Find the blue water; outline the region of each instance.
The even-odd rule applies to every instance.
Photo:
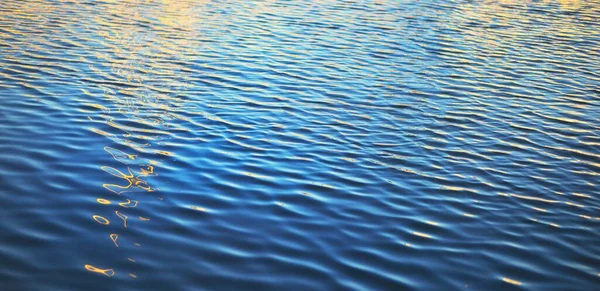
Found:
[[[0,2],[0,291],[25,290],[600,290],[600,2],[596,0],[490,1],[383,1],[231,1],[137,0],[117,1],[5,0]]]

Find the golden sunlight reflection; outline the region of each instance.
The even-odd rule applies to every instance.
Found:
[[[522,25],[534,22],[538,16],[534,13],[522,12],[528,7],[556,5],[563,11],[576,11],[582,9],[587,9],[584,1],[576,0],[528,0],[524,1],[516,0],[489,0],[481,2],[477,1],[459,6],[459,14],[452,18],[455,19],[457,24],[462,26],[470,22],[475,22],[483,24],[475,27],[470,26],[469,31],[463,34],[464,39],[477,41],[482,45],[497,54],[505,54],[504,50],[493,50],[502,43],[506,43],[511,39],[518,39],[536,32],[530,30],[528,25]],[[559,18],[547,18],[545,26],[548,33],[567,35],[571,37],[576,36],[590,36],[595,32],[582,29],[576,18],[578,14],[563,16],[572,19],[571,21],[564,21],[563,17]],[[502,32],[490,32],[489,26],[498,27],[502,27]]]
[[[503,277],[502,280],[507,283],[515,285],[521,285],[522,283],[520,282],[509,278]]]
[[[212,2],[208,0],[187,1],[185,0],[162,0],[163,10],[159,17],[160,23],[173,27],[190,30],[194,29],[196,23],[201,20],[194,14],[199,6]]]
[[[101,204],[107,205],[112,203],[108,200],[100,198],[99,197],[96,201]]]
[[[110,224],[109,220],[101,216],[97,215],[94,215],[92,216],[95,221],[101,224],[106,225]]]
[[[206,209],[201,207],[195,206],[190,206],[191,209],[203,212],[205,212],[208,210]]]
[[[88,264],[87,264],[83,266],[86,270],[104,275],[108,277],[111,277],[115,275],[115,271],[112,269],[104,269],[98,268]]]
[[[115,211],[115,214],[120,218],[123,220],[123,225],[126,229],[127,227],[127,222],[128,216],[124,215],[125,214],[120,213],[117,211]]]
[[[134,200],[127,199],[127,201],[125,202],[120,202],[119,205],[126,208],[133,208],[137,207],[138,203],[138,201]]]
[[[128,174],[125,174],[114,168],[106,166],[103,166],[102,169],[106,172],[116,177],[124,179],[128,185],[123,185],[111,184],[107,183],[102,185],[104,188],[116,194],[120,195],[125,192],[132,191],[135,189],[140,189],[147,192],[152,192],[156,190],[149,186],[147,182],[139,177],[143,177],[154,174],[153,173],[143,169],[135,176],[130,167],[127,168]]]
[[[175,131],[184,132],[187,128],[175,125],[172,120],[190,121],[176,112],[185,105],[185,101],[175,96],[179,91],[191,88],[190,84],[179,82],[184,74],[190,74],[182,65],[182,60],[196,54],[196,48],[191,41],[195,38],[197,24],[200,20],[198,11],[206,1],[171,1],[163,0],[153,1],[152,5],[136,5],[141,3],[136,0],[99,2],[109,14],[122,16],[125,22],[113,22],[98,14],[90,15],[93,23],[86,28],[99,36],[100,45],[106,48],[97,52],[90,68],[95,75],[99,90],[103,92],[103,102],[81,104],[80,111],[89,115],[88,120],[96,124],[89,129],[106,138],[107,144],[104,148],[117,165],[101,165],[100,169],[121,182],[109,182],[102,184],[105,190],[124,198],[112,203],[109,199],[97,198],[97,202],[105,207],[123,207],[113,212],[122,221],[124,229],[129,227],[127,211],[141,204],[137,198],[133,200],[131,195],[141,192],[149,193],[158,191],[150,183],[149,178],[158,176],[159,160],[175,156],[174,152],[160,148],[158,142],[169,138]],[[112,269],[104,270],[86,264],[86,270],[112,276]],[[114,246],[119,247],[120,234],[108,234]],[[94,221],[106,225],[110,223],[108,219],[94,214]],[[91,90],[84,90],[85,94],[95,98]],[[145,216],[137,216],[140,221],[150,221]],[[135,274],[129,273],[130,278],[137,278]]]
[[[412,234],[417,236],[430,239],[433,238],[432,236],[424,233],[418,232],[414,231],[416,232],[412,232]]]
[[[112,240],[116,247],[120,247],[119,246],[117,242],[118,236],[119,238],[118,234],[110,234],[110,236],[109,236],[111,240]]]

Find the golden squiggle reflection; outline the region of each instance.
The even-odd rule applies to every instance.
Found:
[[[159,142],[170,138],[176,133],[190,132],[187,127],[178,126],[174,121],[188,122],[193,125],[193,121],[175,112],[182,112],[186,102],[174,94],[193,87],[188,83],[179,81],[188,79],[184,75],[192,73],[184,68],[185,60],[196,53],[194,33],[200,20],[197,11],[207,1],[127,0],[120,1],[110,0],[98,4],[105,13],[91,14],[88,22],[83,25],[97,37],[104,49],[96,52],[89,68],[97,77],[94,82],[103,93],[103,102],[88,102],[82,105],[82,112],[89,114],[88,120],[102,126],[93,125],[90,130],[106,138],[110,143],[103,148],[120,166],[102,165],[100,169],[121,181],[102,183],[103,187],[111,193],[122,196],[124,200],[112,201],[98,197],[97,202],[102,205],[120,208],[112,211],[123,221],[123,228],[129,228],[127,211],[142,204],[131,196],[140,192],[151,193],[159,190],[151,185],[151,177],[156,177],[160,158],[175,156],[174,152],[159,147]],[[115,246],[119,247],[118,241],[122,235],[118,233],[110,233],[109,237]],[[110,271],[90,266],[87,270],[106,274]],[[93,218],[100,223],[109,223],[108,219],[99,216]],[[146,222],[151,220],[143,216],[138,216],[139,221]],[[113,16],[117,16],[123,21],[113,21]],[[135,274],[129,273],[130,278],[138,278]]]
[[[83,266],[85,267],[84,268],[89,271],[102,274],[108,277],[111,277],[115,275],[115,271],[112,269],[104,269],[98,268],[88,264],[87,264]]]
[[[139,174],[135,176],[130,167],[127,168],[128,174],[125,174],[114,168],[106,166],[100,168],[110,174],[116,177],[124,179],[128,184],[123,186],[122,185],[112,184],[107,183],[103,184],[104,188],[116,194],[120,195],[125,192],[132,191],[136,188],[140,189],[147,192],[152,192],[157,190],[153,188],[145,181],[139,177],[144,177],[155,173],[142,169]]]
[[[100,198],[98,198],[97,201],[98,203],[106,205],[110,204],[112,203],[108,200]]]
[[[124,224],[124,227],[127,228],[127,222],[128,216],[124,215],[125,214],[120,213],[117,211],[115,211],[115,213],[118,217],[122,219]]]
[[[119,246],[117,242],[118,236],[119,238],[118,234],[110,234],[110,236],[109,236],[111,240],[112,240],[116,247],[120,247]]]
[[[110,221],[107,219],[101,216],[97,215],[93,215],[93,219],[97,222],[101,224],[106,225],[110,224]]]
[[[127,202],[122,202],[118,204],[121,206],[127,208],[133,208],[137,207],[138,203],[138,201],[134,200],[127,199]]]
[[[107,152],[116,160],[125,163],[129,160],[135,160],[137,156],[138,155],[129,154],[114,148],[106,146],[104,149]]]

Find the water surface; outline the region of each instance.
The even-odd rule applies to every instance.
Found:
[[[0,4],[0,290],[590,290],[600,289],[600,122],[600,1],[489,1],[330,1],[166,1],[118,1],[4,0]]]

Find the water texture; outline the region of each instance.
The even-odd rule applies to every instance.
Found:
[[[120,1],[3,0],[0,9],[0,290],[27,290],[600,290],[600,1],[553,0],[451,1],[298,1],[234,1],[134,0]]]

